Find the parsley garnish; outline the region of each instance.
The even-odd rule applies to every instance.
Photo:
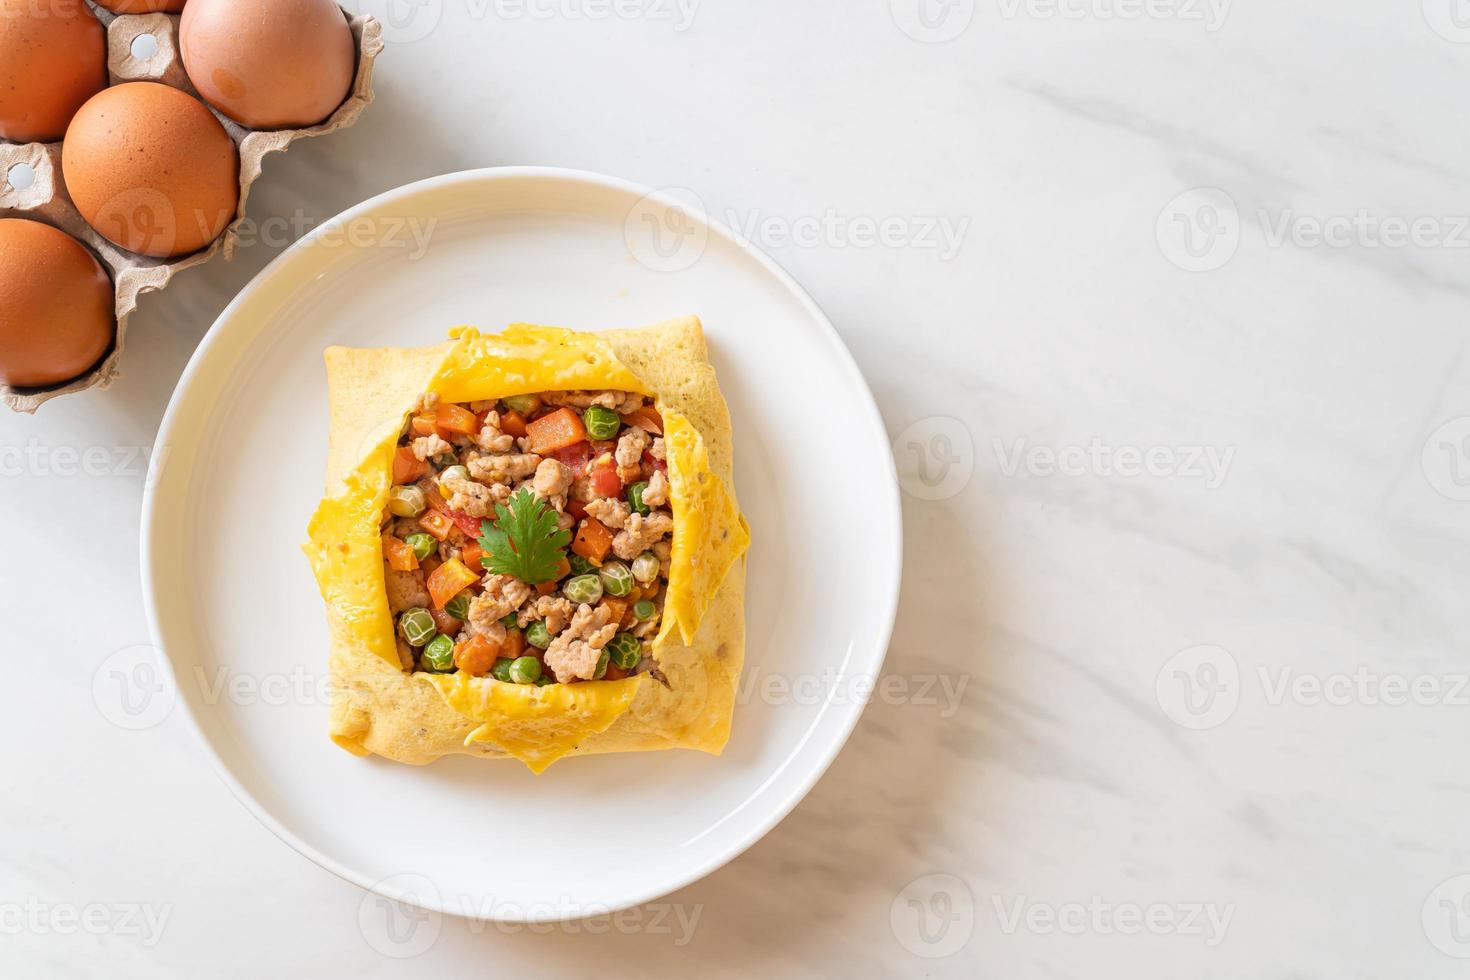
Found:
[[[509,506],[497,504],[494,526],[489,520],[482,521],[480,544],[485,553],[482,559],[483,567],[494,573],[513,576],[530,585],[555,580],[565,557],[562,550],[571,540],[570,532],[558,528],[558,513],[525,486],[510,497]]]

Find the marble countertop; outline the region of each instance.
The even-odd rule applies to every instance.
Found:
[[[1470,378],[1465,311],[1470,292],[1469,12],[1460,0],[1255,2],[1223,0],[745,0],[371,0],[349,5],[390,19],[374,104],[355,128],[270,159],[250,199],[257,240],[234,259],[189,271],[140,305],[119,384],[0,419],[0,490],[13,518],[1,589],[9,682],[0,686],[0,970],[8,976],[803,976],[1337,978],[1462,976],[1470,953],[1470,780],[1460,754],[1470,716]],[[299,232],[382,190],[437,173],[511,163],[573,166],[695,192],[710,212],[768,251],[825,307],[866,374],[891,432],[905,490],[906,580],[886,673],[902,680],[871,704],[848,746],[806,801],[751,851],[706,879],[634,914],[535,930],[445,919],[387,921],[368,897],[289,850],[234,801],[179,718],[136,733],[111,725],[93,695],[99,664],[146,637],[136,560],[139,508],[152,441],[172,386],[198,340],[230,298]]]

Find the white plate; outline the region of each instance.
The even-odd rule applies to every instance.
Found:
[[[156,644],[167,654],[182,707],[213,755],[221,776],[249,809],[287,843],[334,873],[387,897],[454,914],[511,921],[544,921],[602,913],[658,898],[720,867],[768,832],[813,787],[854,727],[889,641],[899,589],[901,533],[897,486],[884,425],[855,364],[820,309],[776,264],[703,217],[622,181],[566,170],[517,168],[467,172],[415,183],[369,201],[315,231],[267,267],[220,316],[188,365],[159,430],[169,461],[144,501],[142,554],[145,601]],[[321,490],[327,436],[323,347],[413,346],[438,342],[452,324],[471,323],[492,331],[518,319],[585,329],[637,325],[687,313],[701,315],[734,421],[738,494],[750,524],[747,662],[730,742],[722,757],[683,751],[571,758],[535,778],[520,763],[456,757],[418,768],[350,756],[328,741],[324,676],[328,639],[320,597],[299,546]],[[434,222],[429,247],[419,256],[399,220]]]

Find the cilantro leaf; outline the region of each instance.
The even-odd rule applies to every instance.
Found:
[[[562,550],[571,540],[570,532],[558,528],[558,513],[525,486],[510,497],[509,505],[496,504],[496,522],[482,521],[480,544],[485,553],[482,559],[483,567],[496,574],[511,575],[530,585],[555,580],[565,557]]]

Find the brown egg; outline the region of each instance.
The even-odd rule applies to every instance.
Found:
[[[0,381],[15,387],[47,386],[77,378],[99,361],[112,343],[115,327],[112,283],[98,261],[82,244],[60,230],[33,220],[0,219]]]
[[[332,0],[190,0],[184,11],[180,31],[181,52],[187,74],[203,98],[228,117],[254,130],[310,126],[324,120],[347,98],[355,72],[356,48],[344,13]]]
[[[94,13],[80,0],[0,0],[0,137],[19,142],[51,142],[61,139],[72,116],[84,102],[108,84],[104,30]]]
[[[131,14],[155,12],[180,13],[184,8],[186,0],[96,0],[98,5],[118,14]]]
[[[168,257],[198,251],[220,235],[233,218],[239,198],[237,149],[219,121],[197,99],[161,83],[137,82],[112,87],[96,95],[79,110],[68,129],[63,146],[62,167],[66,189],[85,220],[102,235],[123,248],[146,255]]]

